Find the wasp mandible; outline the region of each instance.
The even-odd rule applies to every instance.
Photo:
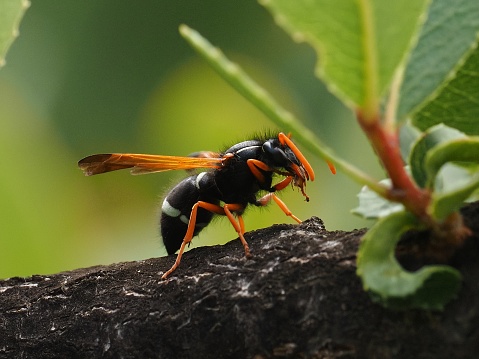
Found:
[[[301,224],[300,219],[295,216],[275,193],[291,184],[299,189],[308,202],[309,198],[305,192],[306,181],[315,179],[313,168],[287,134],[280,133],[273,138],[259,138],[241,142],[220,153],[204,151],[194,153],[187,157],[135,154],[96,154],[81,159],[77,164],[87,176],[123,169],[131,168],[131,174],[143,174],[182,169],[186,170],[205,169],[207,170],[190,176],[181,181],[168,192],[161,206],[160,226],[162,239],[169,255],[178,251],[175,263],[161,278],[164,279],[170,275],[179,265],[186,246],[200,231],[208,225],[214,215],[223,215],[227,217],[236,231],[244,247],[246,257],[250,257],[250,249],[244,237],[245,229],[242,215],[249,205],[264,206],[273,200],[285,214]],[[279,182],[273,184],[274,175],[283,177]],[[335,173],[334,165],[329,164],[331,171]],[[265,195],[260,196],[260,192],[267,191]]]

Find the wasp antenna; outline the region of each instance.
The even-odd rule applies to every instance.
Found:
[[[288,136],[281,132],[280,134],[279,132],[278,138],[281,144],[286,145],[290,148],[302,164],[306,171],[309,176],[310,180],[313,181],[315,177],[314,171],[313,171],[312,167],[301,152]]]
[[[336,169],[333,163],[329,161],[326,161],[330,170],[332,174],[336,174]]]

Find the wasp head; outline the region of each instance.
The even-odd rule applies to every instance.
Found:
[[[309,198],[305,193],[304,188],[308,180],[314,181],[314,172],[310,164],[289,137],[282,133],[280,133],[277,138],[270,139],[265,142],[262,147],[265,154],[267,154],[269,161],[269,165],[275,169],[274,172],[282,174],[287,176],[291,176],[293,181],[293,185],[300,188],[300,190],[308,202]],[[286,172],[280,170],[282,169],[286,171]]]

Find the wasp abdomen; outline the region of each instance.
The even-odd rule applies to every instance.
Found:
[[[161,235],[168,254],[175,253],[180,247],[186,234],[189,222],[192,208],[198,201],[203,201],[215,204],[219,204],[218,195],[215,196],[216,188],[212,175],[208,172],[202,172],[197,175],[191,176],[184,179],[171,190],[163,201],[160,222]],[[202,208],[198,208],[196,219],[194,234],[195,236],[205,227],[209,224],[213,216],[213,213]]]

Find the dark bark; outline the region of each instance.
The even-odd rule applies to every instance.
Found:
[[[356,251],[363,230],[327,232],[318,218],[313,218],[300,225],[279,225],[246,234],[254,257],[246,259],[240,242],[236,240],[225,245],[195,249],[185,254],[178,270],[166,281],[159,280],[162,273],[171,266],[175,257],[162,258],[81,269],[49,276],[34,276],[30,278],[13,278],[0,282],[0,358],[334,358],[479,358],[479,269],[477,237],[479,230],[479,204],[465,207],[466,224],[476,233],[452,258],[452,264],[463,273],[464,283],[458,298],[446,306],[442,313],[416,310],[396,311],[386,309],[372,302],[355,274]]]

